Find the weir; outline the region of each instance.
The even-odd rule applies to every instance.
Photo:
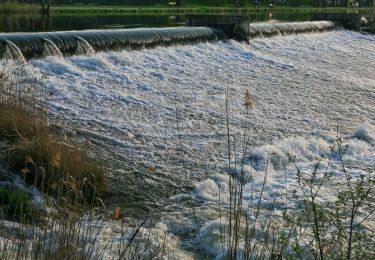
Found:
[[[153,47],[159,45],[167,45],[181,43],[188,43],[206,41],[219,40],[223,35],[214,29],[206,27],[177,27],[175,28],[146,28],[136,29],[104,30],[73,31],[61,32],[31,33],[12,33],[0,34],[0,58],[25,59],[37,58],[50,55],[63,56],[82,54],[89,54],[95,51],[113,51],[127,49],[135,49],[145,47]],[[21,53],[23,57],[19,57]]]
[[[283,22],[275,23],[267,22],[251,23],[250,18],[246,16],[229,16],[207,15],[194,15],[188,16],[187,21],[188,25],[193,26],[206,26],[219,29],[225,33],[230,38],[239,40],[249,42],[251,38],[290,34],[312,32],[318,32],[333,29],[336,25],[334,22],[325,20],[323,21],[290,22]]]
[[[331,21],[311,21],[307,22],[296,22],[274,23],[254,23],[250,24],[249,33],[250,38],[262,37],[266,37],[278,35],[295,34],[299,33],[314,32],[318,32],[330,30],[335,28],[336,24]]]
[[[97,30],[54,32],[26,33],[8,33],[0,34],[0,58],[18,59],[25,60],[53,55],[54,56],[89,55],[99,51],[117,51],[125,49],[131,49],[148,48],[160,45],[182,44],[227,39],[229,38],[249,42],[250,38],[310,32],[317,32],[335,29],[336,23],[332,21],[319,21],[297,22],[273,23],[268,22],[256,23],[250,23],[249,18],[241,16],[189,16],[187,22],[191,27],[157,28],[124,29],[110,30]]]

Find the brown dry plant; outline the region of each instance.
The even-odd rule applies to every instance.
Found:
[[[243,104],[247,111],[251,110],[253,108],[253,104],[254,105],[252,96],[249,90],[247,89],[245,92],[244,97]]]

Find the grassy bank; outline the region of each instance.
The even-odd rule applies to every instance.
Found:
[[[168,15],[197,14],[247,14],[260,11],[273,11],[296,12],[344,12],[351,10],[367,11],[371,9],[366,7],[360,8],[332,7],[323,8],[321,7],[314,7],[310,5],[305,5],[298,7],[294,7],[282,5],[271,7],[267,5],[262,5],[258,7],[253,4],[249,4],[241,7],[236,7],[232,5],[222,6],[209,6],[194,4],[192,4],[182,8],[177,8],[165,6],[141,6],[137,7],[133,6],[115,5],[53,5],[51,8],[51,12],[57,14],[119,14]],[[34,5],[30,6],[9,4],[2,4],[0,7],[0,13],[6,14],[19,13],[34,13],[41,12],[41,5]]]

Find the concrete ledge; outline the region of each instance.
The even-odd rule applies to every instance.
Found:
[[[249,38],[250,18],[246,16],[233,16],[211,15],[191,15],[187,17],[187,24],[190,26],[205,26],[210,27],[221,30],[230,38],[231,38],[248,42]]]

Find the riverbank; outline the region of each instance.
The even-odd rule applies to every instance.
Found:
[[[341,7],[328,7],[324,8],[320,7],[304,6],[297,7],[285,6],[278,6],[270,7],[265,5],[258,7],[254,5],[250,5],[242,7],[227,6],[221,7],[217,7],[194,5],[181,8],[177,8],[162,6],[144,6],[140,7],[116,5],[53,5],[51,8],[51,14],[125,14],[132,15],[130,14],[139,15],[139,14],[146,15],[170,15],[193,14],[248,14],[256,12],[261,12],[268,11],[272,12],[276,11],[293,12],[348,12],[346,11],[355,12],[357,11],[362,12],[371,11],[370,7],[353,8]],[[42,10],[39,5],[11,5],[7,4],[5,5],[0,5],[0,13],[8,14],[15,13],[34,13]]]

